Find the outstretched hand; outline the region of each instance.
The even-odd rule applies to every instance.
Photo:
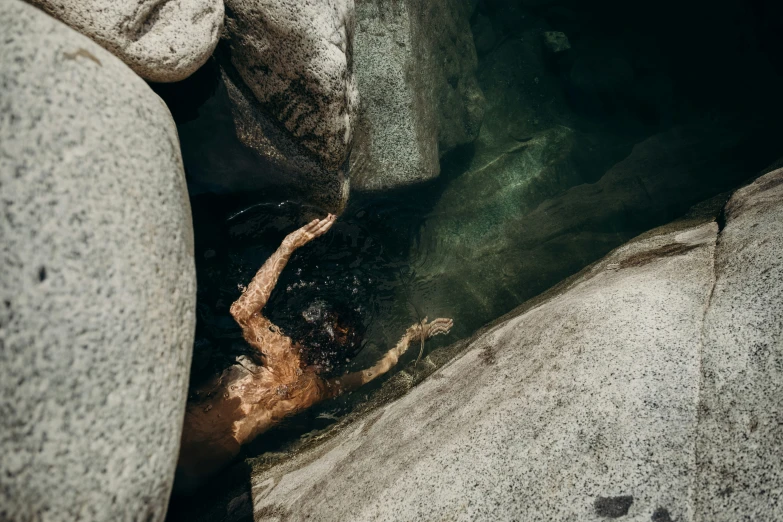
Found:
[[[336,216],[332,214],[328,214],[324,219],[316,219],[306,225],[291,233],[285,238],[284,243],[295,249],[305,245],[314,239],[326,233],[332,226],[336,220]]]
[[[428,339],[436,335],[443,334],[448,334],[453,325],[453,320],[449,318],[438,318],[427,324],[427,317],[422,322],[414,325],[409,329],[409,333],[411,336],[411,340],[417,341]]]

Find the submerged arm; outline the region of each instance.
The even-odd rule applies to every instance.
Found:
[[[378,363],[367,369],[351,373],[328,381],[329,396],[335,396],[358,389],[359,387],[388,372],[392,367],[396,365],[399,359],[407,350],[411,342],[419,342],[439,334],[448,334],[453,324],[452,319],[439,318],[428,324],[425,320],[410,327],[399,341],[396,346],[387,352]]]
[[[259,312],[266,304],[274,288],[283,269],[296,249],[306,244],[313,239],[322,235],[332,227],[336,217],[330,213],[326,218],[319,220],[317,219],[288,235],[277,250],[264,264],[258,271],[250,283],[239,298],[231,306],[231,314],[239,325],[245,327],[253,315]]]

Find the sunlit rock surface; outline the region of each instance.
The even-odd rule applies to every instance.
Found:
[[[162,520],[166,509],[178,451],[195,325],[195,276],[191,219],[176,130],[166,107],[141,78],[107,50],[32,6],[15,0],[0,2],[0,31],[4,35],[0,59],[0,194],[0,446],[0,520]]]
[[[205,63],[216,47],[223,22],[224,11],[223,0],[129,1],[103,0],[28,0],[33,4],[94,40],[120,58],[139,75],[148,80],[159,82],[172,82],[181,80],[189,76]]]
[[[486,98],[485,117],[475,145],[475,151],[470,170],[486,165],[503,156],[508,156],[519,150],[520,146],[535,135],[557,126],[575,127],[576,118],[566,98],[561,79],[556,71],[547,66],[545,45],[541,36],[549,27],[542,19],[530,16],[520,21],[519,36],[502,38],[491,46],[491,52],[482,57],[478,80]],[[492,172],[514,169],[514,165],[498,165],[494,167]]]
[[[776,492],[783,486],[781,416],[783,376],[778,363],[783,347],[783,170],[776,170],[734,194],[719,221],[700,215],[643,234],[472,340],[463,355],[436,372],[402,398],[371,413],[317,447],[253,477],[252,494],[235,502],[252,502],[256,520],[592,520],[776,520],[783,516]]]
[[[725,227],[720,234],[715,257],[715,281],[703,322],[702,376],[699,405],[699,426],[695,452],[698,477],[694,490],[695,514],[704,521],[775,520],[783,518],[783,507],[778,493],[783,486],[783,300],[783,168],[737,191],[725,208]]]
[[[359,190],[383,190],[408,185],[437,177],[440,172],[439,159],[457,146],[472,142],[478,134],[484,111],[484,98],[475,76],[477,59],[469,24],[470,4],[459,0],[414,1],[356,0],[357,20],[355,51],[355,66],[360,95],[360,105],[351,160],[351,184]]]

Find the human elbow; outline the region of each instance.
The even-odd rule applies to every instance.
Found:
[[[245,324],[249,317],[245,309],[240,304],[237,300],[231,305],[230,310],[231,315],[237,323],[241,326]]]

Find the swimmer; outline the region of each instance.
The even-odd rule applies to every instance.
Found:
[[[277,250],[263,265],[239,298],[230,307],[231,314],[242,330],[244,339],[261,354],[262,366],[251,363],[233,366],[195,392],[187,404],[177,472],[178,489],[191,489],[232,461],[239,453],[240,447],[281,422],[284,418],[303,411],[320,402],[354,390],[389,371],[407,350],[409,345],[440,334],[447,334],[452,326],[452,319],[439,318],[427,324],[427,319],[408,328],[396,346],[390,350],[373,366],[364,370],[331,378],[325,375],[324,351],[294,341],[261,314],[281,273],[294,251],[326,233],[337,219],[330,213],[326,218],[314,221],[288,235]],[[329,331],[344,338],[351,333],[336,323]]]

